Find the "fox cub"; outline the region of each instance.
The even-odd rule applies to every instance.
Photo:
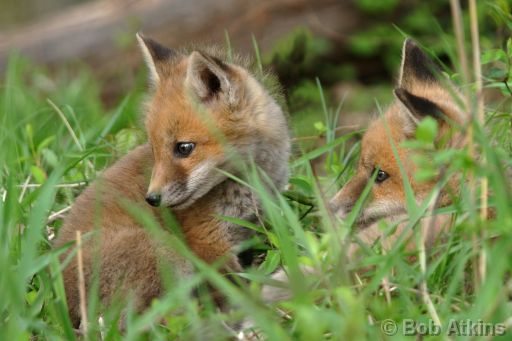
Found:
[[[408,177],[417,200],[423,200],[431,191],[436,181],[421,183],[414,180],[415,167],[411,159],[412,152],[401,146],[402,142],[414,136],[418,122],[428,116],[437,120],[439,128],[438,140],[444,139],[446,147],[463,147],[465,137],[460,133],[454,133],[452,128],[466,125],[468,117],[458,106],[453,96],[458,94],[448,82],[440,77],[440,72],[432,60],[411,40],[407,39],[403,44],[402,61],[398,86],[394,91],[396,99],[382,116],[371,124],[362,139],[361,155],[355,175],[349,180],[330,202],[330,208],[333,213],[343,219],[351,212],[369,182],[375,175],[375,182],[371,188],[371,192],[356,220],[357,236],[363,243],[370,245],[381,238],[386,248],[402,233],[406,223],[399,224],[394,234],[385,238],[383,232],[376,223],[381,219],[393,220],[406,217],[406,201],[400,168],[394,155],[391,138]],[[292,292],[287,288],[265,285],[262,291],[262,296],[265,302],[274,302],[289,298]],[[429,231],[428,241],[432,242],[449,220],[449,216],[438,217],[433,231]],[[451,189],[440,195],[439,206],[448,205],[450,201],[448,192],[456,189],[456,179],[452,179],[447,187]],[[272,279],[286,284],[289,276],[281,269],[272,275]],[[359,244],[354,242],[349,245],[348,256],[354,256],[359,249]],[[317,275],[315,269],[304,266],[301,271],[306,275],[312,277]]]
[[[372,243],[383,235],[374,223],[383,218],[394,219],[405,216],[407,212],[405,194],[401,171],[393,151],[392,141],[413,190],[417,201],[423,200],[433,189],[437,179],[427,182],[416,182],[414,176],[416,168],[411,159],[412,152],[401,145],[403,141],[414,137],[417,125],[424,117],[432,117],[438,122],[439,132],[435,142],[443,141],[443,147],[462,148],[466,142],[460,128],[466,125],[469,115],[455,102],[458,94],[448,81],[442,77],[439,70],[431,59],[411,40],[407,39],[404,44],[398,87],[394,91],[396,99],[382,116],[371,124],[362,139],[361,154],[356,173],[332,199],[331,206],[340,217],[345,217],[352,209],[373,175],[375,175],[375,182],[372,186],[370,194],[357,219],[356,224],[363,231],[358,234],[363,242]],[[450,194],[457,190],[456,180],[454,176],[439,196],[438,207],[450,204]],[[428,232],[427,241],[432,241],[448,221],[446,216],[441,216],[435,225],[435,229]],[[396,237],[405,225],[398,226]]]
[[[285,115],[273,96],[241,63],[230,63],[224,60],[218,52],[179,52],[168,48],[150,39],[137,35],[138,40],[148,66],[152,85],[152,94],[146,105],[145,123],[149,142],[135,149],[109,168],[79,196],[65,220],[55,243],[57,247],[75,240],[76,231],[92,234],[82,245],[84,274],[86,289],[90,289],[95,261],[99,263],[99,294],[103,304],[108,305],[114,297],[130,295],[134,297],[136,309],[142,310],[155,298],[162,294],[162,282],[159,270],[163,263],[170,268],[175,276],[186,276],[194,271],[190,263],[167,246],[151,238],[149,232],[139,224],[122,203],[127,201],[152,215],[161,222],[160,206],[171,210],[179,223],[188,247],[207,264],[225,258],[224,268],[237,271],[241,269],[236,253],[239,245],[251,235],[249,230],[217,218],[228,216],[256,222],[258,203],[249,189],[227,177],[226,172],[238,175],[240,162],[247,164],[253,162],[268,175],[279,190],[288,182],[288,160],[290,152],[290,139]],[[77,262],[74,258],[63,272],[64,282],[70,314],[75,325],[79,324],[79,290]]]

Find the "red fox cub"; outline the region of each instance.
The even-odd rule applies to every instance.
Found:
[[[398,87],[394,91],[396,98],[384,114],[370,125],[362,140],[361,155],[356,173],[332,199],[331,206],[340,217],[345,217],[352,209],[373,175],[375,175],[375,182],[372,186],[370,194],[356,221],[356,225],[363,230],[358,235],[364,242],[371,243],[381,237],[382,232],[374,223],[382,218],[395,219],[407,213],[405,193],[400,168],[395,158],[391,141],[392,140],[418,202],[423,200],[432,190],[436,181],[420,182],[414,180],[415,166],[411,160],[411,151],[401,146],[402,142],[414,136],[417,124],[425,117],[432,117],[438,122],[439,130],[438,141],[447,140],[446,147],[464,147],[464,138],[461,133],[454,133],[453,127],[465,125],[469,116],[459,108],[454,97],[457,93],[446,80],[442,78],[434,63],[412,40],[407,39],[404,44]],[[439,206],[449,205],[449,197],[447,193],[441,192]],[[430,239],[440,232],[443,224],[439,220],[434,231],[428,231]],[[452,179],[447,187],[455,189],[455,179]],[[399,226],[396,236],[400,234],[399,230],[406,226]]]
[[[173,212],[180,225],[189,248],[205,262],[211,263],[223,257],[227,259],[225,267],[234,270],[241,270],[236,254],[238,245],[250,236],[250,231],[235,224],[220,220],[218,216],[229,216],[255,222],[258,204],[249,189],[227,177],[225,171],[240,176],[236,162],[253,162],[266,172],[278,189],[282,189],[288,181],[288,160],[290,152],[290,139],[285,115],[273,96],[241,63],[227,63],[216,51],[183,53],[169,49],[152,40],[138,35],[138,40],[148,66],[153,87],[151,98],[147,101],[145,122],[149,143],[136,148],[109,168],[79,196],[65,220],[54,245],[59,246],[75,240],[76,230],[93,235],[82,246],[85,286],[89,290],[96,259],[100,268],[99,295],[106,306],[117,295],[134,297],[136,309],[142,310],[155,298],[162,294],[162,284],[159,272],[162,263],[171,268],[175,276],[185,276],[193,271],[193,267],[173,250],[152,239],[148,231],[138,224],[122,203],[128,201],[160,219],[158,206],[166,207]],[[63,271],[64,281],[70,314],[75,325],[79,324],[79,290],[77,262],[74,258]]]

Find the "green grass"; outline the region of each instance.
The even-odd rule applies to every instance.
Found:
[[[231,327],[249,316],[258,330],[272,340],[362,340],[413,339],[400,332],[391,338],[382,331],[382,322],[390,319],[402,326],[405,319],[428,323],[434,309],[446,329],[452,319],[512,324],[512,281],[512,195],[508,171],[512,166],[512,116],[510,96],[502,78],[497,79],[495,69],[510,71],[512,46],[497,56],[486,61],[487,88],[497,88],[503,93],[497,102],[488,103],[486,130],[475,123],[475,141],[488,163],[483,165],[470,159],[466,151],[447,150],[436,153],[433,162],[424,168],[426,173],[450,164],[449,171],[489,178],[490,202],[496,211],[496,218],[489,221],[478,220],[478,204],[471,200],[467,186],[450,207],[440,210],[454,213],[455,219],[448,240],[438,244],[427,255],[425,273],[421,270],[419,260],[408,261],[410,255],[400,243],[384,254],[376,244],[362,260],[346,261],[346,240],[353,233],[350,218],[343,222],[331,219],[324,204],[353,173],[359,151],[352,134],[334,134],[335,122],[344,108],[325,100],[320,82],[308,84],[305,95],[298,91],[290,97],[299,101],[302,95],[316,98],[315,115],[322,118],[316,130],[325,145],[296,154],[291,161],[290,191],[282,195],[268,193],[257,170],[249,170],[247,180],[262,201],[265,220],[263,227],[240,222],[244,226],[257,229],[268,243],[262,245],[267,256],[263,263],[239,276],[250,280],[235,285],[194,257],[178,238],[162,233],[152,219],[143,215],[138,218],[159,238],[192,260],[199,271],[192,277],[177,284],[139,317],[128,307],[126,334],[121,336],[117,326],[122,307],[114,306],[103,314],[103,325],[98,323],[97,300],[89,301],[89,334],[80,338],[95,340],[102,336],[104,340],[227,339],[235,333]],[[143,94],[139,85],[111,110],[105,109],[99,96],[99,85],[86,67],[59,71],[55,77],[14,55],[10,61],[0,92],[0,272],[0,340],[71,340],[77,338],[67,315],[58,255],[64,251],[52,249],[47,237],[60,228],[61,219],[48,218],[71,205],[79,193],[109,164],[146,138],[139,127],[139,107]],[[275,306],[264,305],[258,295],[261,286],[280,265],[288,270],[293,297]],[[208,294],[200,289],[198,298],[189,299],[190,292],[208,280],[233,302],[233,310],[223,313],[216,311]],[[475,282],[473,261],[482,253],[486,255],[487,273],[482,283]],[[416,221],[426,213],[426,203],[409,204],[410,228],[417,232]],[[420,297],[421,284],[426,285],[433,303],[429,308]],[[315,276],[304,276],[300,269],[305,264],[316,271]],[[302,117],[291,112],[292,125],[300,126]],[[310,164],[320,156],[326,156],[314,172]],[[356,270],[370,266],[371,270],[355,275]],[[450,339],[473,340],[481,337],[454,337]],[[426,339],[448,339],[443,334]],[[471,239],[485,232],[486,238]],[[382,222],[383,229],[393,228]],[[511,338],[509,330],[503,340]]]

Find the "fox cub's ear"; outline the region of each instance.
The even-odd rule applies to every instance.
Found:
[[[402,60],[399,79],[399,87],[411,91],[414,89],[415,85],[422,84],[431,84],[438,83],[438,76],[440,71],[436,64],[418,47],[414,41],[408,38],[404,42],[402,54]]]
[[[413,95],[408,91],[402,88],[398,88],[393,91],[398,100],[404,105],[408,112],[407,113],[414,122],[416,124],[422,119],[428,116],[430,116],[438,120],[444,120],[444,115],[442,111],[436,104],[429,100],[425,98]]]
[[[165,75],[166,65],[168,61],[177,56],[177,53],[173,50],[164,46],[150,38],[144,37],[141,33],[137,33],[136,35],[138,42],[149,70],[149,75],[151,82],[155,85],[159,83],[160,79]]]
[[[197,51],[193,51],[189,57],[186,78],[186,83],[197,96],[204,102],[214,99],[224,100],[230,106],[235,105],[239,94],[237,80],[231,67],[227,64],[218,59]]]

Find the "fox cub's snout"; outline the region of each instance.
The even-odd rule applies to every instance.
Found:
[[[401,170],[395,156],[395,151],[403,165],[406,174],[417,198],[420,199],[430,192],[435,182],[421,183],[414,180],[415,167],[410,158],[411,152],[402,146],[402,142],[414,136],[418,122],[428,116],[437,120],[439,128],[439,140],[455,125],[462,125],[466,119],[464,114],[459,108],[454,98],[458,94],[441,75],[439,70],[431,59],[411,40],[407,39],[403,46],[402,63],[398,85],[394,92],[396,99],[383,115],[371,124],[363,137],[361,145],[361,155],[356,173],[331,201],[331,207],[342,219],[351,211],[371,179],[374,179],[369,196],[364,204],[357,222],[359,226],[367,226],[381,218],[395,216],[406,212],[405,195]],[[449,138],[453,144],[458,138],[453,133]]]
[[[283,140],[279,134],[287,131],[286,122],[278,105],[254,78],[242,67],[222,61],[208,53],[197,51],[187,54],[180,53],[163,46],[150,39],[138,35],[139,43],[145,55],[153,85],[153,96],[146,106],[146,127],[154,158],[154,165],[149,186],[146,196],[146,201],[153,206],[167,206],[177,210],[186,208],[227,178],[224,173],[234,171],[232,158],[251,158],[256,151],[254,147],[258,145],[258,136],[274,134],[276,140]],[[287,156],[283,155],[284,164]]]

